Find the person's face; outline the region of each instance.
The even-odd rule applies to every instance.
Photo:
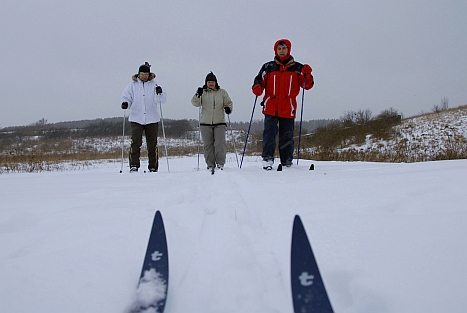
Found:
[[[216,82],[214,81],[207,81],[206,84],[208,88],[213,89],[215,88],[216,84]]]
[[[149,77],[149,73],[139,73],[139,78],[144,81],[147,81]]]
[[[283,57],[287,56],[288,52],[288,50],[287,46],[282,46],[282,45],[277,47],[277,53],[279,57]]]

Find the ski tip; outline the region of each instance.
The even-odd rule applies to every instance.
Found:
[[[157,210],[156,213],[156,215],[154,215],[154,223],[157,223],[164,224],[164,220],[162,219],[162,215],[161,211]],[[158,221],[160,222],[155,222]]]
[[[282,164],[279,164],[277,168],[277,171],[282,171]]]
[[[309,170],[314,170],[314,164],[311,164]]]
[[[305,228],[301,219],[299,215],[297,215],[299,214],[295,215],[292,229],[294,229],[291,231],[295,234],[299,232],[305,232]]]
[[[157,209],[155,216],[157,218],[162,219],[162,215],[160,211],[158,210]]]
[[[294,224],[299,223],[300,222],[301,224],[301,219],[299,215],[297,213],[294,218]]]

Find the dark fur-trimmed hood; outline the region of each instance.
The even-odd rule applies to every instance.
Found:
[[[153,80],[156,76],[154,73],[150,73],[148,80],[149,81]],[[136,74],[132,76],[132,80],[135,82],[137,81],[138,75],[139,74]]]

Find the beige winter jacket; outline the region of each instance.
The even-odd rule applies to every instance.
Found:
[[[227,92],[224,89],[221,88],[217,89],[204,89],[203,93],[201,97],[199,97],[195,94],[190,102],[194,105],[192,106],[198,107],[202,106],[200,121],[200,124],[205,125],[211,125],[226,124],[225,119],[225,115],[224,108],[229,107],[233,112],[233,104]]]

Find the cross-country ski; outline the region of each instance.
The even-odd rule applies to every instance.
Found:
[[[298,164],[297,166],[284,166],[281,164],[279,164],[277,168],[277,171],[283,171],[283,169],[294,168],[299,168]],[[308,169],[309,170],[314,170],[314,164],[311,164]],[[270,170],[273,168],[271,167],[269,170]]]
[[[292,235],[291,254],[291,284],[293,304],[295,313],[334,313],[328,296],[315,258],[304,227],[299,216],[297,214],[294,219]]]
[[[142,268],[136,292],[135,299],[127,313],[162,313],[164,310],[168,288],[169,274],[168,251],[165,230],[161,213],[158,210],[155,215]]]

